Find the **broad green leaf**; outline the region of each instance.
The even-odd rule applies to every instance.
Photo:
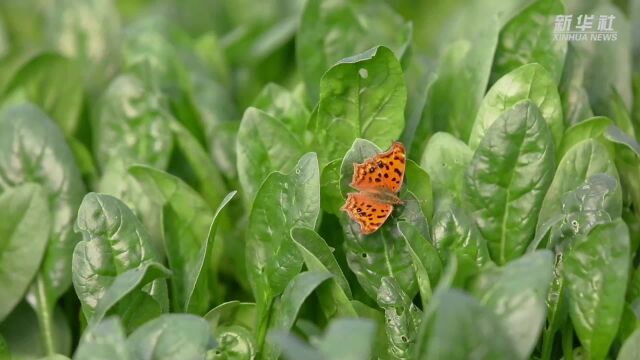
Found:
[[[171,131],[169,127],[170,116],[166,110],[163,96],[152,83],[150,79],[142,79],[133,74],[126,74],[116,77],[105,90],[96,105],[95,116],[92,123],[93,139],[93,151],[100,168],[104,170],[111,161],[122,161],[126,164],[140,163],[154,166],[163,169],[167,167],[171,153],[173,142]]]
[[[624,343],[621,348],[618,354],[617,360],[636,360],[640,359],[640,329],[637,329]]]
[[[298,159],[304,152],[304,147],[300,140],[301,136],[292,132],[278,119],[256,108],[248,108],[245,112],[241,122],[236,141],[237,163],[238,176],[242,187],[247,205],[250,205],[265,178],[274,171],[288,172],[295,166]]]
[[[406,104],[407,92],[401,66],[391,50],[385,47],[376,47],[352,57],[343,59],[331,68],[324,74],[320,83],[320,98],[316,118],[310,125],[314,137],[314,147],[319,151],[318,156],[323,166],[330,161],[343,156],[357,137],[367,139],[378,145],[386,147],[399,138],[404,126],[404,109]]]
[[[411,159],[406,160],[405,177],[405,188],[415,196],[419,203],[423,213],[427,219],[431,219],[433,212],[433,196],[431,180],[428,173]]]
[[[420,310],[412,303],[412,299],[405,294],[396,281],[390,277],[383,277],[376,299],[379,307],[383,308],[385,315],[385,327],[389,344],[389,353],[399,359],[409,358],[414,346],[417,341],[417,331],[422,314]]]
[[[617,220],[610,224],[598,226],[587,235],[577,239],[573,246],[568,251],[565,257],[564,274],[569,297],[569,313],[580,342],[592,359],[605,359],[617,332],[623,308],[630,261],[628,228],[622,220]]]
[[[47,43],[52,47],[68,57],[77,59],[82,65],[84,69],[85,84],[90,88],[96,89],[116,72],[119,58],[118,48],[120,44],[120,21],[118,13],[112,1],[104,0],[56,0],[47,9],[45,23],[45,31]]]
[[[432,290],[438,282],[443,268],[441,260],[438,253],[429,240],[428,240],[420,233],[416,227],[406,222],[398,222],[397,225],[411,255],[416,274],[419,289],[423,307],[426,308],[428,303],[432,296]],[[380,297],[380,289],[377,297]]]
[[[42,188],[38,185],[28,183],[0,193],[0,217],[2,221],[0,225],[0,283],[2,283],[2,293],[0,297],[0,322],[10,313],[24,295],[33,278],[36,274],[45,251],[50,227],[50,216],[46,194]]]
[[[163,280],[159,280],[125,297],[130,291],[132,277],[145,276],[145,269],[129,273],[123,278],[118,276],[132,269],[143,268],[150,263],[160,262],[160,258],[153,250],[149,236],[145,228],[126,205],[116,198],[108,195],[89,193],[84,198],[78,212],[76,231],[82,235],[82,239],[74,249],[73,258],[73,282],[76,293],[81,302],[83,314],[88,320],[92,319],[101,301],[108,295],[108,305],[102,304],[100,316],[104,316],[107,310],[120,300],[126,299],[128,304],[119,307],[118,311],[126,311],[128,307],[151,295],[160,306],[166,301],[166,286]],[[158,315],[158,312],[149,312],[146,319],[141,319],[139,323]],[[130,319],[123,318],[124,323],[130,324]],[[127,313],[133,318],[139,314]],[[157,272],[155,277],[161,277]],[[118,313],[124,317],[123,312]]]
[[[548,249],[527,254],[508,263],[503,267],[490,267],[485,269],[474,279],[470,289],[471,293],[485,306],[493,311],[502,321],[503,327],[511,339],[511,343],[521,359],[527,359],[531,356],[545,322],[546,314],[546,301],[549,285],[552,281],[553,269],[553,255]]]
[[[406,53],[411,40],[412,26],[383,2],[353,2],[342,0],[309,0],[305,5],[296,38],[296,59],[306,86],[307,92],[314,103],[318,98],[318,93],[323,94],[322,89],[318,90],[318,83],[323,74],[335,63],[344,58],[364,51],[374,46],[381,45],[391,48],[399,59]]]
[[[72,351],[72,335],[69,322],[65,314],[60,307],[55,307],[51,309],[52,312],[49,318],[51,322],[46,328],[50,330],[45,330],[39,323],[38,315],[31,305],[25,301],[21,301],[13,310],[0,324],[0,333],[4,338],[14,360],[35,360],[47,355],[49,353],[57,353],[70,355]]]
[[[567,40],[554,39],[554,23],[558,14],[564,14],[565,10],[562,2],[551,0],[537,0],[530,5],[514,18],[509,21],[501,31],[491,76],[494,81],[520,66],[530,63],[538,63],[548,70],[555,83],[559,83],[561,77],[567,49]]]
[[[527,100],[515,106],[501,115],[487,131],[470,164],[465,177],[463,196],[482,235],[486,239],[490,255],[498,264],[502,264],[521,255],[534,236],[537,215],[540,210],[544,195],[552,180],[555,161],[553,140],[542,115],[535,104]]]
[[[466,209],[451,202],[450,204],[441,206],[434,215],[431,230],[431,236],[434,244],[440,255],[441,259],[449,259],[451,255],[467,258],[470,261],[481,265],[490,260],[486,241],[482,236],[475,223]]]
[[[427,101],[411,147],[410,157],[417,158],[422,155],[429,135],[436,132],[445,131],[466,141],[472,131],[473,119],[481,105],[482,99],[488,84],[491,67],[498,38],[499,26],[494,21],[469,33],[466,38],[450,42],[441,57],[439,66],[436,72],[438,77],[429,90]],[[488,17],[493,19],[493,14]]]
[[[215,343],[211,336],[208,323],[202,318],[187,314],[165,314],[148,322],[132,333],[126,341],[126,345],[133,359],[148,360],[199,359],[204,359],[207,352]]]
[[[356,316],[356,311],[353,307],[350,301],[352,294],[349,284],[335,258],[331,251],[333,251],[319,235],[311,229],[295,227],[291,231],[291,238],[298,248],[304,260],[306,266],[310,271],[314,271],[332,274],[333,279],[320,285],[317,290],[320,305],[327,319],[339,316]]]
[[[438,132],[433,135],[427,144],[420,161],[421,167],[425,169],[431,178],[433,190],[434,204],[436,211],[444,199],[453,199],[459,201],[462,193],[464,174],[474,154],[465,143],[448,133]]]
[[[325,360],[363,360],[370,359],[375,335],[375,325],[371,320],[365,319],[357,319],[339,318],[332,321],[328,326],[322,337],[315,342],[313,347],[303,342],[293,335],[285,332],[274,332],[269,335],[270,339],[282,348],[285,359],[292,360],[296,359]]]
[[[5,109],[0,115],[0,193],[30,181],[39,184],[45,189],[51,212],[51,228],[46,252],[40,270],[47,297],[42,299],[51,309],[56,301],[68,288],[71,283],[71,260],[73,249],[79,238],[72,230],[78,208],[85,192],[80,173],[62,133],[55,123],[36,107],[28,103]]]
[[[275,301],[272,313],[270,319],[269,329],[289,331],[292,327],[304,302],[318,286],[333,276],[328,272],[307,271],[299,274],[290,282],[280,298]],[[280,353],[280,349],[273,344],[267,342],[263,351],[262,356],[266,359],[277,359]]]
[[[241,303],[235,300],[221,304],[207,313],[204,317],[209,323],[212,332],[218,342],[213,359],[219,360],[234,359],[251,359],[255,357],[256,352],[256,348],[254,336],[252,332],[255,327],[256,313],[256,305],[253,303]]]
[[[569,127],[579,123],[585,119],[593,117],[593,113],[589,102],[589,98],[584,86],[584,74],[586,62],[586,56],[584,50],[578,48],[570,42],[567,47],[567,52],[561,81],[559,85],[559,92],[561,99],[565,126]]]
[[[592,175],[600,173],[607,174],[617,180],[618,176],[614,163],[605,147],[595,140],[589,139],[575,145],[567,152],[558,165],[552,182],[545,196],[540,209],[536,230],[536,240],[531,244],[536,246],[555,222],[561,221],[563,213],[562,202],[563,194],[574,190],[585,183]],[[622,194],[618,186],[611,196],[608,196],[602,208],[613,218],[619,217],[621,213],[622,199]]]
[[[90,323],[95,324],[100,323],[107,313],[116,306],[117,303],[125,299],[129,296],[132,302],[136,302],[132,297],[138,296],[135,292],[142,289],[145,285],[157,279],[170,277],[171,272],[161,264],[154,262],[148,262],[139,267],[130,269],[122,273],[117,276],[101,298],[98,300],[93,317],[90,319]],[[148,310],[141,306],[134,316],[140,319],[149,320],[145,316],[141,316],[140,312],[143,313]],[[143,303],[149,304],[149,307],[154,315],[160,315],[152,311],[156,308],[143,296],[145,300],[137,300]],[[133,309],[127,309],[121,312],[126,314],[126,311],[130,311]],[[122,309],[116,309],[117,312]]]
[[[323,211],[331,213],[335,215],[339,214],[340,208],[344,203],[345,200],[341,193],[340,184],[340,173],[342,161],[342,157],[332,161],[325,165],[321,173],[321,203]]]
[[[483,359],[519,359],[519,354],[515,349],[509,336],[498,317],[489,309],[483,306],[474,298],[459,290],[451,289],[438,292],[425,312],[421,322],[418,334],[418,340],[412,358],[417,359],[439,359],[464,360],[472,358]]]
[[[508,73],[502,77],[489,89],[480,106],[469,139],[469,145],[472,150],[477,149],[491,125],[506,111],[523,100],[529,100],[537,106],[551,133],[556,147],[561,143],[564,127],[561,102],[557,90],[555,81],[548,72],[540,64],[532,63],[520,67]]]
[[[126,335],[123,328],[118,318],[112,317],[87,329],[83,334],[73,358],[75,360],[105,360],[118,359],[127,360],[132,358],[125,344]]]
[[[76,131],[83,100],[83,81],[81,69],[76,63],[56,53],[44,53],[33,58],[21,68],[12,79],[8,86],[7,92],[23,92],[27,100],[37,105],[58,124],[66,136],[71,136]],[[8,94],[4,96],[12,96]]]
[[[398,196],[404,201],[404,205],[400,205],[377,231],[369,235],[362,235],[360,225],[348,218],[346,213],[341,213],[339,218],[345,235],[345,251],[348,265],[365,291],[372,299],[376,298],[381,279],[386,276],[393,277],[408,296],[413,297],[417,291],[417,283],[411,255],[402,236],[397,230],[397,222],[404,220],[414,226],[425,239],[429,238],[428,225],[420,207],[420,203],[412,193],[403,188]],[[360,163],[382,151],[374,144],[364,139],[357,139],[345,156],[341,168],[341,189],[344,196],[349,190],[349,184],[353,176],[353,163]]]
[[[631,27],[625,14],[615,5],[605,2],[590,10],[596,20],[601,16],[615,16],[613,26],[617,34],[617,41],[585,41],[575,42],[575,45],[583,49],[585,58],[584,81],[584,86],[588,94],[589,100],[595,115],[603,115],[614,117],[614,112],[611,108],[611,99],[615,91],[620,95],[627,110],[631,109],[633,93],[631,88],[632,68],[631,40],[633,36]],[[609,69],[606,74],[602,72],[603,67]]]
[[[246,258],[252,260],[247,262],[247,270],[251,286],[258,309],[258,347],[261,347],[266,331],[268,312],[274,297],[282,293],[290,280],[301,271],[303,259],[290,237],[290,230],[294,225],[315,228],[320,211],[320,177],[317,158],[313,152],[302,156],[295,168],[288,175],[277,172],[270,174],[257,192],[250,215],[246,237]]]
[[[573,146],[582,141],[590,139],[597,139],[613,124],[610,118],[599,116],[597,117],[592,117],[584,120],[568,128],[567,129],[563,137],[562,145],[557,154],[557,158],[561,159]]]
[[[210,262],[206,272],[201,272],[202,266],[201,262],[202,248],[207,242],[209,231],[213,216],[212,210],[200,196],[179,178],[151,167],[145,166],[131,166],[128,171],[142,186],[146,194],[156,202],[158,206],[163,206],[165,252],[173,275],[170,280],[170,284],[172,291],[172,309],[199,314],[206,312],[210,303],[209,292],[209,281],[216,281],[209,276]],[[199,281],[203,282],[201,286],[193,288],[195,280],[200,273]],[[185,308],[188,302],[191,307]]]
[[[274,83],[269,83],[263,89],[253,102],[252,106],[263,111],[269,115],[277,119],[296,136],[301,137],[305,134],[307,123],[310,113],[303,103],[290,91]]]

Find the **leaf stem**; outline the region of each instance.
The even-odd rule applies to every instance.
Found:
[[[562,328],[562,342],[563,356],[564,360],[573,360],[573,329],[571,324],[572,323],[568,321]]]
[[[38,320],[42,341],[47,355],[53,355],[56,353],[53,339],[52,320],[52,312],[53,308],[48,298],[46,288],[42,274],[39,274],[36,279],[35,289],[36,301],[36,313]]]
[[[549,329],[545,329],[543,336],[542,351],[542,355],[541,360],[550,360],[553,348],[554,339],[555,335],[555,331],[553,331]]]

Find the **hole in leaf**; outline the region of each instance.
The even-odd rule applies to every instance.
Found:
[[[363,79],[367,79],[368,77],[368,70],[363,68],[359,69],[359,74]]]
[[[406,343],[407,341],[408,343],[408,338],[406,336],[402,335],[401,338],[402,341]]]

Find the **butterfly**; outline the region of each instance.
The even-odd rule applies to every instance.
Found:
[[[341,210],[346,212],[350,218],[359,224],[362,234],[371,234],[380,228],[392,212],[394,205],[398,205],[403,203],[397,195],[402,185],[404,177],[406,157],[404,145],[399,142],[394,142],[388,151],[374,156],[360,164],[354,162],[354,172],[350,186],[360,192],[348,194],[346,201]]]

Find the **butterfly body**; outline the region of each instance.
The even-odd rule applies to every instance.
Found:
[[[380,228],[392,212],[393,206],[404,203],[397,195],[403,183],[406,158],[404,146],[398,142],[394,142],[390,149],[386,152],[376,155],[362,163],[355,163],[353,178],[350,185],[359,192],[349,193],[345,205],[340,209],[348,213],[351,219],[359,223],[362,234],[371,234]]]

